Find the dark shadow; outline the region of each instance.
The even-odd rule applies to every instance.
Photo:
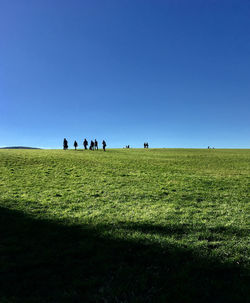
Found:
[[[36,219],[17,211],[0,208],[0,302],[59,302],[168,302],[247,302],[249,297],[248,278],[248,272],[239,266],[228,263],[221,263],[218,259],[201,257],[198,253],[186,248],[171,246],[163,248],[156,244],[148,244],[102,237],[101,232],[109,226],[99,226],[94,229],[86,225],[76,226],[63,225],[63,223]],[[120,226],[134,231],[176,233],[184,232],[179,228],[162,229],[143,225],[127,224]]]

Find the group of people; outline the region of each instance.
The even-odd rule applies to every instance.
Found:
[[[95,138],[94,142],[92,139],[90,142],[90,146],[87,140],[86,137],[83,142],[84,149],[87,150],[87,149],[92,150],[98,150],[98,142]],[[68,142],[66,138],[64,138],[63,145],[63,149],[66,150],[68,149]],[[102,143],[103,150],[106,151],[106,147],[107,145],[105,140],[103,140]],[[75,150],[77,149],[78,145],[77,141],[74,141],[74,146]],[[145,142],[144,144],[144,148],[149,148],[149,146],[148,142]],[[126,148],[130,149],[130,145],[126,145],[125,149]],[[89,149],[88,146],[88,144],[89,145]],[[208,148],[210,148],[209,146]]]
[[[92,139],[90,143],[89,150],[98,150],[98,142],[95,138],[94,142]],[[88,140],[87,142],[86,137],[83,142],[84,149],[87,150],[88,148]],[[105,140],[102,141],[103,150],[106,151],[106,147],[107,145]]]
[[[98,150],[98,141],[95,139],[94,141],[92,140],[91,139],[90,146],[87,140],[86,141],[86,137],[83,142],[84,149],[86,150],[88,149],[88,145],[89,145],[89,150]],[[63,149],[66,150],[68,149],[68,142],[66,138],[64,138],[63,145]],[[107,145],[105,140],[102,141],[103,150],[106,151],[106,147]],[[78,145],[77,141],[74,141],[74,146],[75,150],[77,149]]]

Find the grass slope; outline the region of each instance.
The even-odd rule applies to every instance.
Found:
[[[138,149],[134,150],[83,151],[33,150],[0,150],[0,302],[175,302],[249,302],[249,200],[250,178],[250,150],[232,150]]]
[[[13,146],[11,147],[1,147],[0,149],[39,149],[41,148],[31,147],[17,146]]]

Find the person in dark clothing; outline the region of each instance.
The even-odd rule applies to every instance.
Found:
[[[94,150],[94,141],[92,140],[91,139],[90,148],[88,149],[93,150]]]
[[[85,150],[87,150],[88,142],[85,137],[83,144]]]
[[[98,142],[95,138],[94,145],[95,149],[98,150]]]
[[[104,139],[102,142],[104,152],[105,150],[106,152],[106,147],[107,145]]]
[[[74,143],[75,151],[77,149],[78,145],[77,141],[74,141]]]
[[[68,140],[67,142],[66,138],[64,138],[63,145],[63,149],[66,150],[68,149]]]

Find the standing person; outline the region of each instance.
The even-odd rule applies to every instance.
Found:
[[[94,141],[92,140],[91,139],[90,148],[88,149],[93,150],[94,150]]]
[[[83,144],[84,146],[85,151],[86,149],[87,151],[88,142],[85,137]]]
[[[66,150],[68,149],[68,140],[67,142],[66,138],[64,138],[63,145],[63,149]]]
[[[74,143],[75,151],[77,149],[78,145],[77,141],[74,141]]]
[[[96,150],[97,149],[98,151],[98,142],[95,138],[94,145]]]
[[[106,152],[106,147],[107,145],[104,139],[102,142],[104,152],[105,150]]]

